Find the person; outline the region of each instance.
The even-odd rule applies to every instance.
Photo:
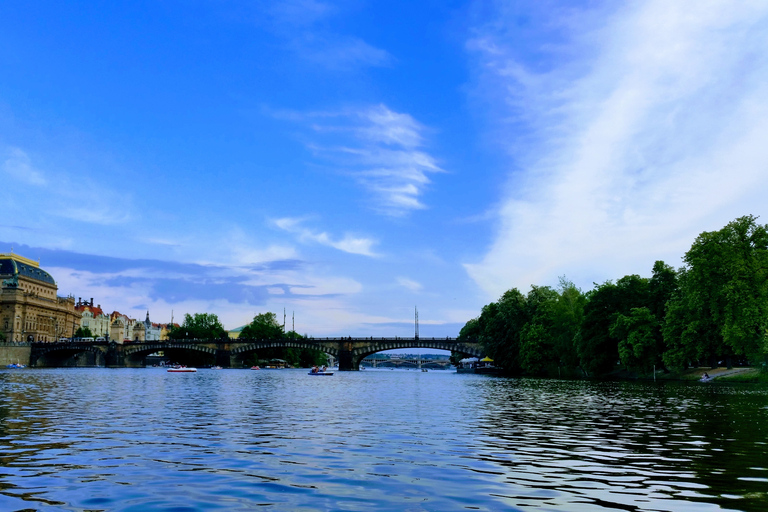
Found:
[[[705,379],[709,379],[709,376],[707,372],[704,372],[703,377]]]
[[[318,368],[317,366],[313,366],[311,370],[311,373],[318,373]]]
[[[325,365],[323,366],[321,371],[324,373],[326,371],[327,367]]]

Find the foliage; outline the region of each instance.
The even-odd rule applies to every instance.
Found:
[[[692,363],[708,361],[712,364],[735,357],[757,363],[765,360],[768,350],[768,226],[759,225],[755,216],[746,216],[734,220],[720,230],[700,234],[684,257],[685,266],[677,271],[662,261],[655,261],[651,278],[630,275],[598,285],[585,294],[563,277],[557,290],[544,286],[533,286],[526,296],[515,288],[504,293],[499,300],[483,307],[480,316],[467,322],[459,334],[458,340],[479,342],[487,355],[508,372],[546,375],[555,370],[580,368],[591,376],[604,375],[614,370],[618,361],[633,371],[648,372],[654,366],[682,370]]]
[[[611,329],[620,315],[628,315],[632,308],[649,306],[649,280],[636,275],[628,275],[618,280],[614,285],[610,280],[587,293],[587,303],[584,309],[584,316],[578,339],[577,346],[581,366],[592,375],[603,375],[612,371],[619,360],[619,339],[611,334]]]
[[[74,336],[76,338],[89,338],[94,336],[89,327],[80,327],[75,331]]]
[[[610,330],[610,335],[619,340],[618,347],[619,356],[623,365],[629,369],[649,372],[660,358],[660,347],[657,341],[659,328],[659,322],[648,307],[631,308],[629,315],[619,314],[616,321]]]
[[[768,315],[768,226],[758,225],[754,216],[745,216],[731,222],[719,231],[701,233],[683,259],[688,267],[688,277],[685,290],[690,308],[706,310],[710,315],[729,355],[745,355],[755,359],[765,353],[765,337]]]
[[[221,339],[227,337],[227,333],[216,314],[202,313],[197,313],[193,316],[189,314],[185,314],[184,321],[181,326],[172,328],[168,335],[169,339]]]
[[[269,312],[257,314],[253,319],[252,322],[245,326],[241,332],[239,338],[250,339],[281,339],[283,336],[283,326],[279,324],[275,313]]]

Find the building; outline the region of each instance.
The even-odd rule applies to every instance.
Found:
[[[162,328],[161,324],[151,322],[149,316],[149,311],[147,311],[146,318],[144,322],[145,334],[145,341],[160,341],[162,334]]]
[[[81,320],[80,324],[82,328],[88,328],[94,337],[102,337],[106,338],[109,334],[111,321],[109,316],[105,314],[100,305],[94,306],[93,297],[90,302],[79,299],[74,307],[81,315]]]
[[[8,341],[55,341],[62,337],[71,337],[80,325],[81,313],[76,310],[74,297],[59,297],[57,285],[51,275],[40,268],[39,263],[12,253],[0,255],[0,277],[2,284],[0,295],[0,330]]]

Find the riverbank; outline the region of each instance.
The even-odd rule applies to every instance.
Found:
[[[708,382],[739,382],[752,383],[763,382],[768,383],[768,373],[762,372],[757,368],[747,367],[726,368],[726,367],[713,368],[705,367],[691,368],[681,371],[671,371],[666,373],[660,370],[646,374],[634,372],[630,372],[626,370],[617,370],[610,375],[611,378],[633,380],[679,381],[700,381],[706,373],[709,377]]]

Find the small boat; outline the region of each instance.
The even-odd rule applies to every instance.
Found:
[[[217,366],[212,366],[211,369],[214,370],[219,370],[224,369],[220,366],[216,365]]]
[[[258,366],[253,366],[249,369],[254,370],[260,370],[260,367]]]
[[[18,363],[11,363],[6,366],[6,368],[11,369],[21,369],[26,368],[26,366],[22,364]]]
[[[167,369],[167,372],[178,373],[197,372],[197,369],[193,367],[178,366],[176,367],[172,367]]]
[[[308,375],[315,376],[331,376],[335,373],[331,372],[324,372],[320,371],[316,372],[310,372],[312,371],[308,372]]]

